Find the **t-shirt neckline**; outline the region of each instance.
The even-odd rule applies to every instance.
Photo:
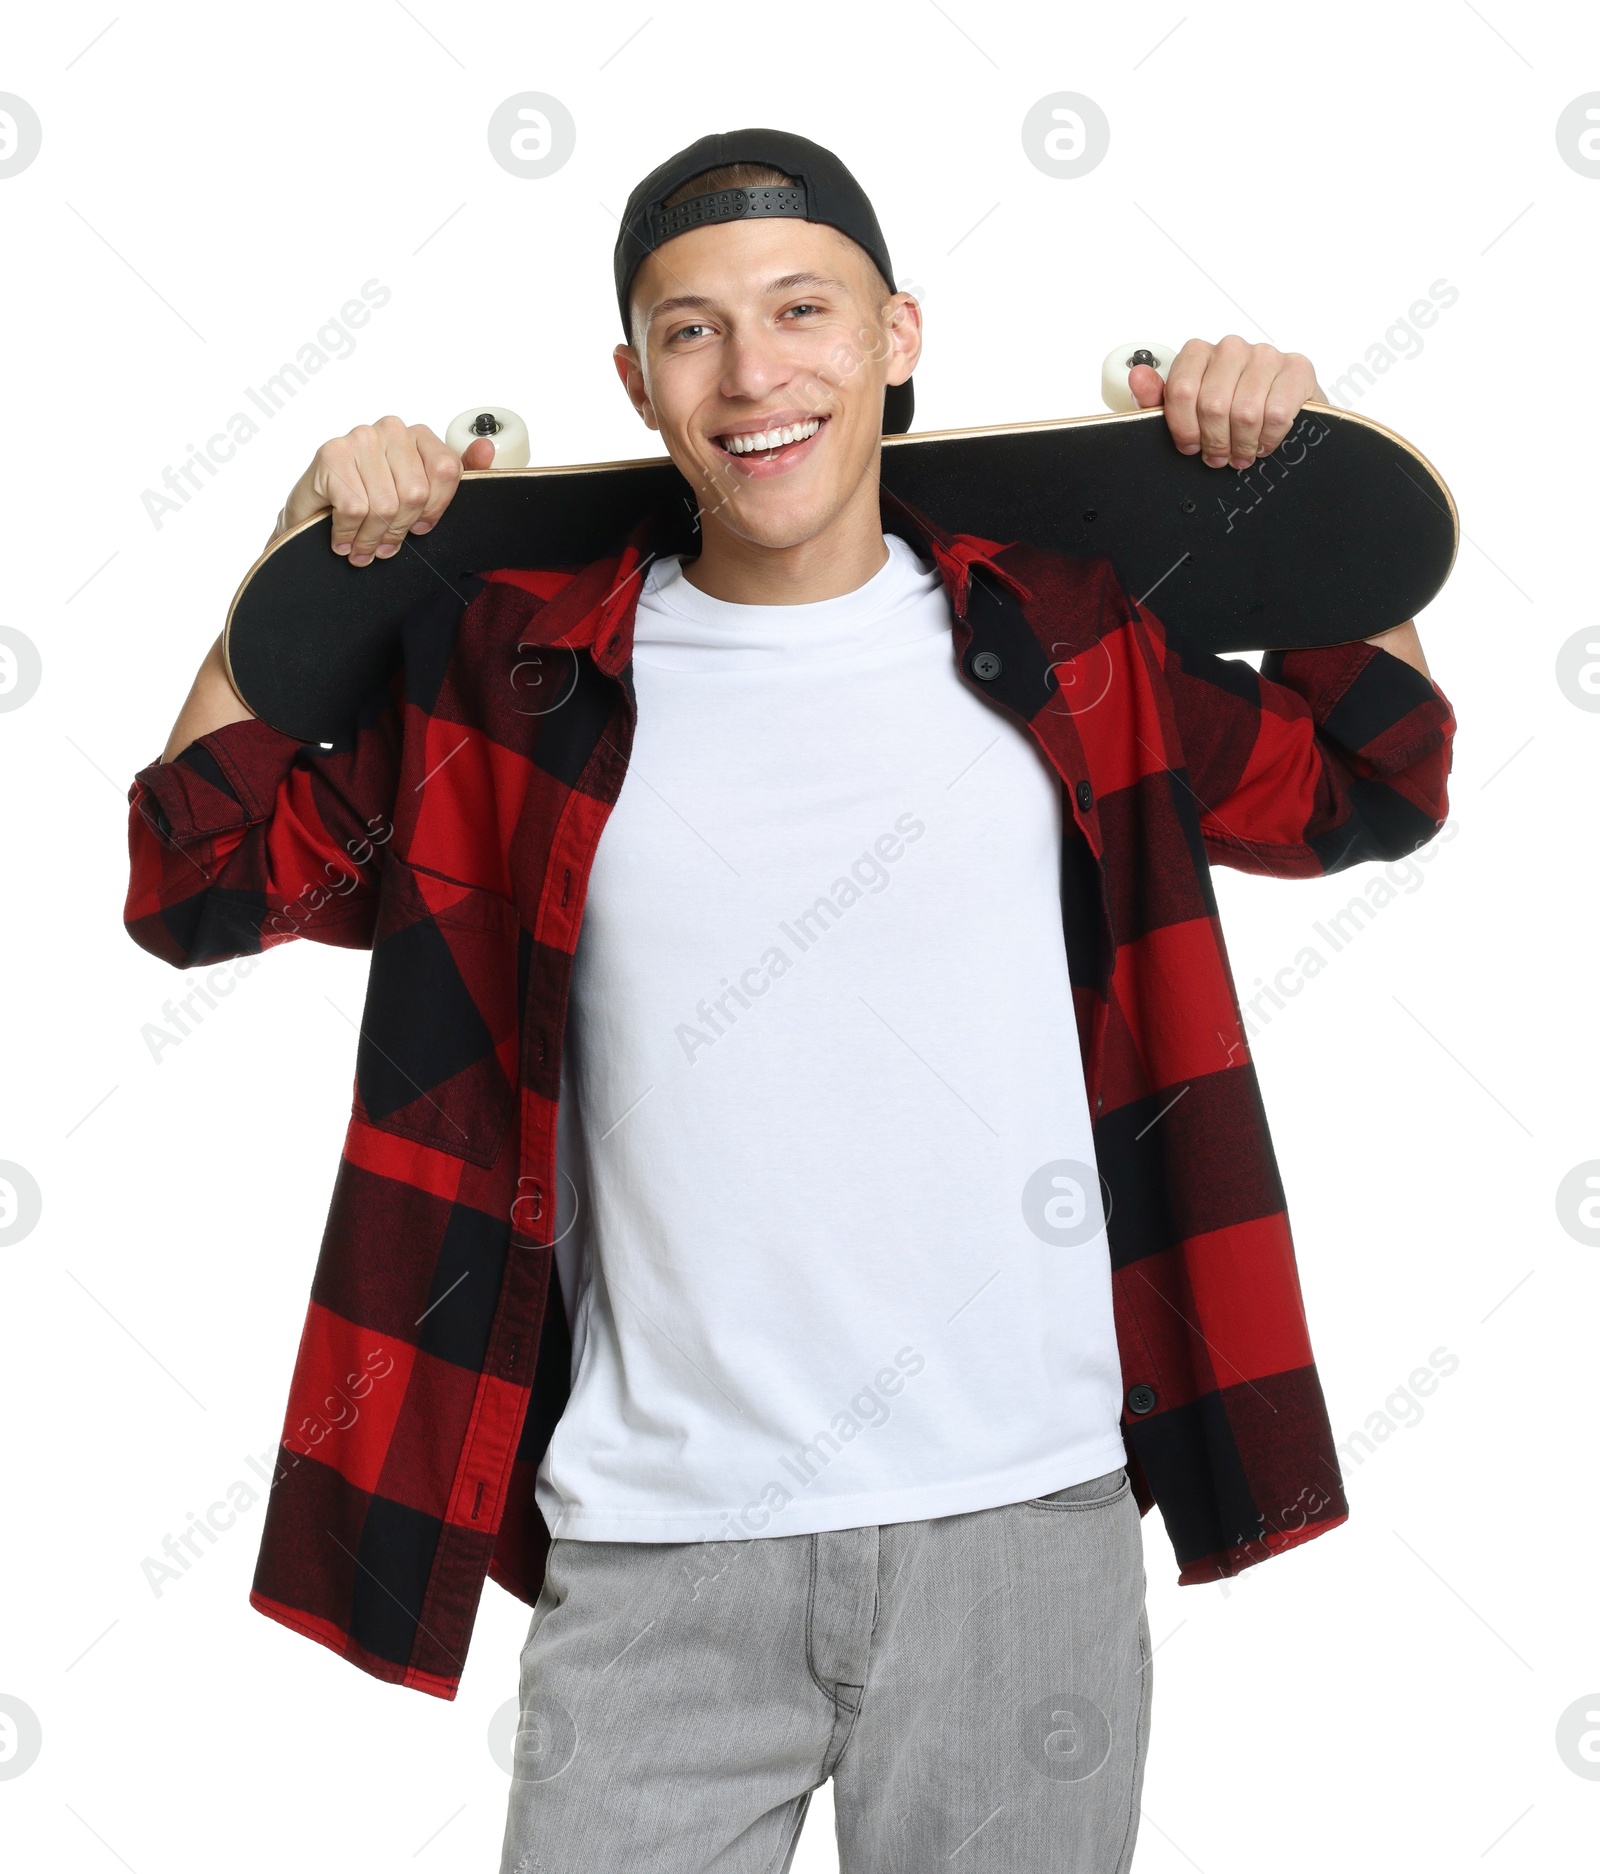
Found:
[[[753,669],[774,663],[808,662],[852,655],[929,636],[943,627],[925,602],[942,584],[937,570],[923,562],[903,537],[886,533],[887,560],[864,584],[835,598],[792,605],[764,606],[722,600],[700,590],[684,577],[677,555],[654,561],[645,576],[635,620],[634,646],[645,662],[674,667]]]

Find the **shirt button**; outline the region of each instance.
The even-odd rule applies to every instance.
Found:
[[[1145,1384],[1139,1384],[1130,1389],[1126,1397],[1127,1408],[1133,1414],[1142,1416],[1149,1413],[1156,1405],[1156,1394],[1153,1388]]]
[[[1087,780],[1080,780],[1076,788],[1076,799],[1079,809],[1084,812],[1088,812],[1092,808],[1094,798],[1092,786]]]
[[[984,682],[991,682],[1000,675],[1002,667],[1001,659],[995,652],[984,651],[976,654],[970,661],[969,668],[972,675]]]

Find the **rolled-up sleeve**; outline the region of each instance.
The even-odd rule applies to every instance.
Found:
[[[1315,649],[1268,652],[1258,673],[1244,662],[1203,651],[1140,609],[1139,617],[1152,631],[1175,710],[1188,783],[1200,805],[1202,834],[1212,862],[1266,874],[1313,877],[1368,860],[1398,859],[1431,839],[1445,821],[1455,719],[1440,687],[1408,663],[1365,641]]]
[[[177,966],[186,967],[254,953],[299,936],[346,947],[370,946],[381,863],[393,830],[393,805],[399,758],[400,707],[396,688],[372,699],[346,741],[329,749],[299,741],[254,718],[229,724],[198,739],[169,761],[156,761],[138,772],[129,791],[130,876],[123,920],[135,943]]]

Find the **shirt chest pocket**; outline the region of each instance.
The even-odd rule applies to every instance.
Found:
[[[357,1055],[354,1117],[366,1124],[485,1166],[495,1162],[515,1104],[518,920],[513,904],[495,893],[419,870],[394,857],[385,870]]]

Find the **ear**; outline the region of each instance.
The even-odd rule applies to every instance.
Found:
[[[614,364],[627,395],[645,424],[654,431],[659,427],[645,383],[643,371],[635,348],[629,344],[620,344],[615,347],[613,355]]]
[[[883,313],[891,348],[885,380],[888,385],[901,385],[911,376],[919,360],[922,347],[921,307],[911,294],[897,291],[886,304]]]

